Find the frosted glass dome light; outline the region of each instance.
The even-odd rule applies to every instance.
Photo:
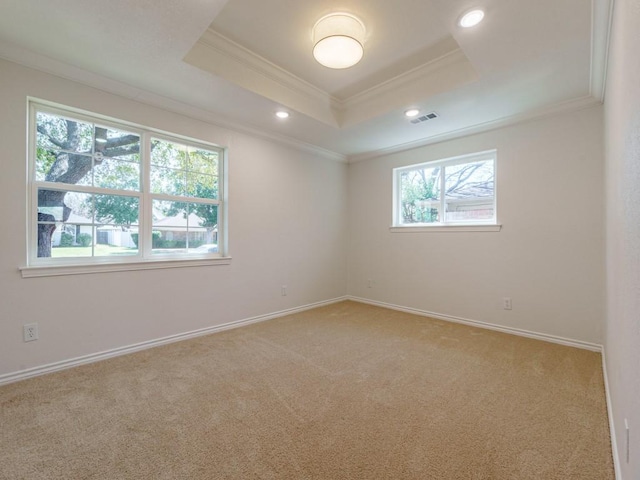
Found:
[[[365,25],[357,17],[344,13],[333,13],[323,17],[317,21],[313,28],[313,57],[322,65],[334,69],[346,69],[356,64],[363,58],[364,50]]]

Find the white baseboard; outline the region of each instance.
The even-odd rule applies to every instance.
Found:
[[[418,315],[471,326],[487,329],[549,342],[588,350],[598,352],[602,352],[602,345],[541,333],[533,332],[526,330],[498,325],[476,320],[469,319],[423,310],[391,304],[354,296],[347,296],[349,300]]]
[[[340,302],[349,299],[345,296],[328,300],[245,319],[174,335],[100,352],[57,362],[11,373],[0,375],[0,386],[29,378],[107,359],[163,345],[223,331],[293,314],[308,310]]]
[[[612,453],[613,459],[615,476],[616,480],[622,480],[620,460],[617,444],[617,439],[615,431],[615,424],[613,414],[612,402],[610,394],[606,361],[605,350],[603,346],[602,353],[602,364],[604,380],[606,400],[609,425],[611,440]]]

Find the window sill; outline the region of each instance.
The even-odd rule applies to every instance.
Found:
[[[498,232],[502,229],[502,224],[492,224],[490,225],[440,225],[428,226],[424,225],[416,226],[398,226],[390,227],[390,233],[414,233],[461,232]]]
[[[175,259],[169,260],[165,259],[118,263],[68,264],[29,266],[19,267],[23,278],[44,277],[53,276],[86,274],[116,272],[190,267],[226,265],[231,264],[231,257],[215,257],[217,258],[179,259]]]

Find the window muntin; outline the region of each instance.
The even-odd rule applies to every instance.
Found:
[[[221,236],[223,150],[217,147],[153,132],[65,110],[31,103],[30,153],[31,220],[29,231],[29,265],[106,262],[123,262],[151,260],[220,257],[222,246],[218,240]]]
[[[450,225],[483,225],[496,224],[495,179],[496,151],[491,151],[394,169],[394,226],[407,227],[443,226]]]

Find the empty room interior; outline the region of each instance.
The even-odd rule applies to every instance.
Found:
[[[638,0],[326,0],[235,0],[161,1],[3,0],[0,4],[0,202],[4,228],[0,252],[0,479],[599,479],[640,480],[640,29]]]

